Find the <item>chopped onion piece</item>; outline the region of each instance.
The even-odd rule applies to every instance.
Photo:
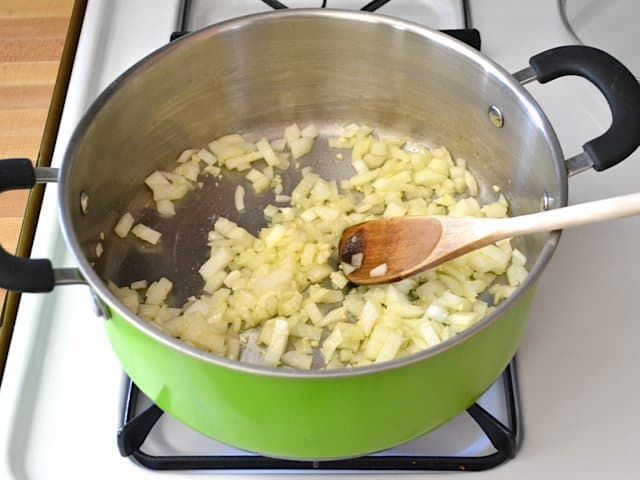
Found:
[[[216,166],[208,166],[204,168],[204,172],[207,173],[208,173],[215,177],[215,176],[219,176],[221,173],[221,168]]]
[[[278,213],[278,209],[276,206],[272,205],[267,205],[264,210],[264,216],[269,219],[273,217]]]
[[[367,300],[360,316],[359,323],[362,327],[366,335],[370,334],[372,330],[380,316],[380,306],[370,300]]]
[[[252,184],[253,188],[256,193],[260,193],[266,190],[269,186],[270,181],[268,177],[266,177],[260,170],[252,169],[247,173],[246,177]]]
[[[291,151],[292,159],[296,160],[300,158],[310,152],[312,148],[313,144],[313,138],[301,137],[291,141],[289,144]]]
[[[145,184],[152,190],[158,186],[167,186],[171,184],[168,179],[158,171],[155,171],[145,179]]]
[[[363,258],[363,253],[357,253],[352,255],[350,265],[356,269],[360,268],[362,266]]]
[[[431,323],[427,321],[423,321],[420,325],[419,329],[421,334],[426,342],[428,346],[432,346],[437,345],[441,341],[434,329]]]
[[[275,197],[275,201],[278,203],[284,203],[289,202],[291,201],[291,197],[287,195],[276,195]]]
[[[508,282],[510,286],[516,287],[523,283],[527,276],[527,271],[522,265],[512,264],[507,268],[506,273]]]
[[[210,166],[214,165],[217,161],[217,158],[213,154],[208,151],[204,149],[200,149],[197,153],[196,155],[205,163]]]
[[[251,163],[255,161],[263,158],[263,153],[259,152],[252,152],[237,156],[226,159],[224,165],[227,169],[242,171],[251,168]]]
[[[289,331],[288,322],[281,318],[277,318],[274,322],[273,331],[267,351],[264,355],[263,360],[266,366],[277,366],[280,362],[280,360],[286,348],[289,335]]]
[[[196,151],[197,150],[191,149],[187,149],[182,152],[179,156],[177,160],[177,163],[184,163],[190,160],[192,156]]]
[[[236,188],[234,195],[234,199],[235,207],[237,211],[242,212],[245,210],[245,205],[244,200],[245,192],[244,188],[240,185],[239,184]]]
[[[512,251],[512,256],[511,260],[513,265],[517,265],[524,266],[526,263],[526,257],[516,248],[515,247]]]
[[[315,341],[320,341],[323,331],[321,328],[306,324],[298,323],[291,328],[291,335],[303,338],[306,338]]]
[[[145,299],[145,303],[151,305],[160,305],[164,303],[173,286],[172,282],[163,277],[157,281],[152,283],[147,289]]]
[[[383,218],[391,218],[402,217],[407,213],[407,209],[395,203],[389,203],[383,214]]]
[[[131,283],[130,288],[133,290],[142,290],[147,288],[148,286],[148,281],[146,280],[140,280]]]
[[[156,205],[158,212],[161,216],[168,217],[174,216],[176,214],[174,205],[172,201],[168,200],[159,200]]]
[[[135,220],[131,214],[128,212],[121,217],[114,228],[114,232],[121,238],[126,237],[133,226],[135,222]]]
[[[283,137],[287,144],[291,149],[292,142],[300,138],[301,133],[299,128],[297,124],[293,124],[285,128],[284,132]]]
[[[318,325],[322,323],[324,318],[318,307],[316,303],[308,303],[305,307],[305,311],[311,320],[314,325]]]
[[[189,162],[181,165],[176,168],[175,172],[182,176],[186,179],[192,182],[196,182],[199,174],[200,174],[200,168],[198,164],[199,163]]]
[[[290,351],[284,353],[281,358],[284,364],[301,370],[310,370],[312,363],[312,354],[305,354],[295,351]]]
[[[347,274],[349,274],[356,270],[357,268],[350,264],[343,262],[340,264],[342,270]]]
[[[231,261],[233,257],[231,250],[227,247],[220,247],[215,250],[207,262],[204,263],[199,270],[199,272],[203,279],[208,280],[219,271],[225,268]]]
[[[375,277],[382,276],[387,272],[387,265],[388,264],[384,263],[372,268],[369,273],[371,277]]]
[[[264,138],[256,143],[256,146],[263,156],[267,164],[270,166],[276,165],[278,163],[278,159],[276,155],[268,141]]]
[[[131,229],[131,233],[143,240],[153,245],[157,244],[161,237],[161,233],[143,224],[137,224]]]
[[[333,285],[341,289],[345,287],[348,283],[348,279],[346,278],[342,272],[338,271],[331,273],[330,277]]]
[[[155,321],[156,318],[160,309],[161,308],[157,305],[140,304],[138,308],[138,315],[143,318],[149,321]]]
[[[342,334],[340,329],[334,329],[330,335],[326,338],[320,350],[324,358],[326,364],[331,361],[331,358],[340,344],[341,344],[343,339]]]
[[[301,131],[301,136],[306,138],[310,138],[312,139],[317,137],[319,133],[317,126],[310,124]]]
[[[477,196],[479,192],[477,182],[475,178],[469,171],[465,171],[464,176],[465,183],[470,195],[473,197]]]
[[[209,276],[206,280],[205,286],[203,287],[203,291],[210,294],[213,293],[221,287],[223,286],[225,278],[228,276],[225,270],[219,270]]]
[[[284,138],[280,138],[271,141],[271,146],[276,152],[280,152],[284,151],[286,144],[286,142]]]
[[[350,138],[356,135],[360,129],[360,125],[353,123],[350,124],[345,126],[342,133],[342,136],[346,138]]]
[[[394,359],[404,341],[402,334],[398,331],[390,331],[386,339],[375,360],[375,363],[378,363],[388,361]]]

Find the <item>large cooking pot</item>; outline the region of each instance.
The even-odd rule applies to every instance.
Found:
[[[244,17],[201,30],[164,47],[145,58],[112,83],[88,110],[71,140],[58,178],[60,217],[63,233],[77,260],[79,272],[52,269],[49,261],[18,259],[1,251],[0,280],[4,288],[20,291],[48,291],[57,283],[85,280],[103,305],[107,335],[128,376],[162,409],[198,431],[230,445],[271,456],[305,459],[327,459],[360,455],[391,447],[429,432],[469,407],[497,378],[516,352],[536,283],[559,241],[559,232],[535,234],[518,240],[528,258],[529,277],[516,293],[480,323],[436,347],[402,359],[375,366],[331,371],[297,371],[250,365],[221,358],[181,343],[129,312],[106,287],[106,278],[119,284],[164,275],[175,281],[177,298],[202,285],[196,270],[207,256],[206,235],[217,215],[223,215],[254,231],[263,223],[260,201],[246,207],[255,214],[238,217],[231,199],[236,179],[229,177],[216,185],[206,177],[204,188],[184,199],[174,220],[160,222],[141,182],[151,171],[170,165],[184,148],[200,145],[229,132],[251,132],[274,139],[288,123],[317,123],[325,136],[354,121],[431,144],[446,145],[456,157],[465,158],[487,196],[494,184],[501,186],[515,216],[567,204],[567,175],[588,168],[604,170],[633,153],[640,140],[640,85],[622,65],[602,51],[584,47],[560,47],[530,58],[530,66],[514,77],[477,51],[443,34],[403,21],[372,14],[325,10],[295,10]],[[568,74],[586,77],[604,93],[612,109],[613,125],[604,135],[586,144],[582,153],[566,162],[554,131],[538,105],[519,83],[535,79],[543,83]],[[140,243],[116,239],[110,234],[117,219],[126,210],[164,233],[159,247],[141,248]],[[26,189],[53,172],[31,168],[29,161],[0,161],[0,187]],[[323,177],[338,178],[345,175],[320,141],[309,162]],[[96,259],[95,247],[101,232],[106,232],[104,256]]]

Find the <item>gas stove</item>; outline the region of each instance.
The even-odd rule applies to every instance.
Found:
[[[489,475],[493,478],[586,477],[600,478],[607,473],[618,478],[635,478],[633,440],[640,424],[635,408],[640,398],[640,386],[630,381],[640,358],[634,339],[640,337],[640,324],[632,311],[633,265],[640,260],[633,238],[640,233],[640,220],[628,219],[566,232],[539,286],[525,337],[518,354],[518,369],[513,363],[473,408],[434,432],[408,444],[364,458],[333,462],[292,462],[268,459],[233,449],[193,432],[155,407],[127,380],[110,348],[86,286],[59,287],[49,295],[23,295],[0,393],[0,478],[23,479],[90,477],[95,478],[154,478],[162,473],[173,478],[189,478],[203,473],[224,475],[232,471],[241,478],[311,472],[333,476],[383,474],[396,476],[409,469],[413,475],[433,470],[494,470],[463,474],[470,477]],[[140,58],[179,35],[228,18],[264,11],[284,3],[291,7],[362,8],[367,0],[266,1],[254,0],[227,2],[162,0],[129,2],[92,0],[88,3],[52,162],[58,168],[73,129],[92,100],[120,73]],[[491,0],[395,0],[369,2],[368,8],[440,29],[478,28],[482,35],[482,51],[513,72],[527,65],[528,57],[545,49],[577,41],[563,22],[556,1],[503,3],[498,10]],[[610,119],[606,103],[593,88],[581,80],[565,79],[546,85],[528,86],[551,120],[567,157],[576,153],[585,141],[605,130]],[[589,171],[570,180],[571,204],[635,191],[640,172],[638,152],[623,164],[599,175]],[[55,267],[74,266],[58,226],[55,185],[47,188],[35,235],[32,257],[50,257]]]

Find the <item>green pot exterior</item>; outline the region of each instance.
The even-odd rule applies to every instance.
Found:
[[[209,363],[176,351],[146,335],[117,314],[105,322],[109,339],[126,372],[143,392],[163,410],[197,431],[226,444],[268,456],[295,459],[331,459],[364,455],[396,446],[431,431],[468,408],[491,386],[515,354],[535,289],[530,288],[503,316],[462,343],[435,356],[406,366],[376,373],[338,378],[287,378],[245,373]]]

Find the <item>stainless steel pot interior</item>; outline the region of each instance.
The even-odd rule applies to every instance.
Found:
[[[470,48],[446,36],[406,22],[372,14],[325,10],[295,10],[246,17],[207,28],[161,49],[132,68],[106,90],[88,112],[72,139],[61,173],[60,200],[63,230],[83,272],[95,290],[133,323],[157,339],[205,360],[268,374],[283,374],[272,369],[242,365],[197,351],[161,333],[125,309],[106,289],[103,279],[122,285],[144,278],[154,279],[164,275],[175,282],[174,302],[179,303],[203,285],[197,270],[207,257],[206,237],[220,214],[255,232],[265,223],[261,210],[273,199],[272,193],[254,196],[247,187],[247,213],[239,216],[233,205],[233,191],[241,175],[230,175],[219,181],[203,177],[204,187],[179,203],[175,219],[160,221],[142,180],[152,171],[169,166],[185,148],[206,146],[209,141],[224,134],[239,132],[252,139],[280,137],[285,125],[315,123],[322,133],[312,154],[301,161],[328,178],[344,178],[351,172],[347,154],[343,162],[335,162],[335,153],[329,153],[325,137],[335,135],[344,124],[355,122],[369,124],[382,133],[410,138],[434,146],[445,145],[455,157],[464,157],[480,182],[482,199],[495,199],[494,184],[502,188],[514,215],[540,211],[542,197],[548,194],[552,206],[566,205],[566,176],[560,147],[547,119],[529,95],[504,70]],[[163,233],[162,243],[153,248],[131,238],[121,240],[111,233],[116,220],[126,211]],[[555,247],[558,234],[538,234],[519,240],[532,274],[524,289],[536,279]],[[456,344],[494,320],[511,302],[507,302],[482,323],[437,348],[387,365],[385,369],[423,358]],[[498,128],[489,120],[488,107],[497,106],[504,115],[504,127]],[[96,259],[95,250],[101,231],[106,235],[104,256]],[[82,213],[79,198],[83,191],[89,195],[88,212]],[[295,183],[297,171],[287,175],[285,188]]]

